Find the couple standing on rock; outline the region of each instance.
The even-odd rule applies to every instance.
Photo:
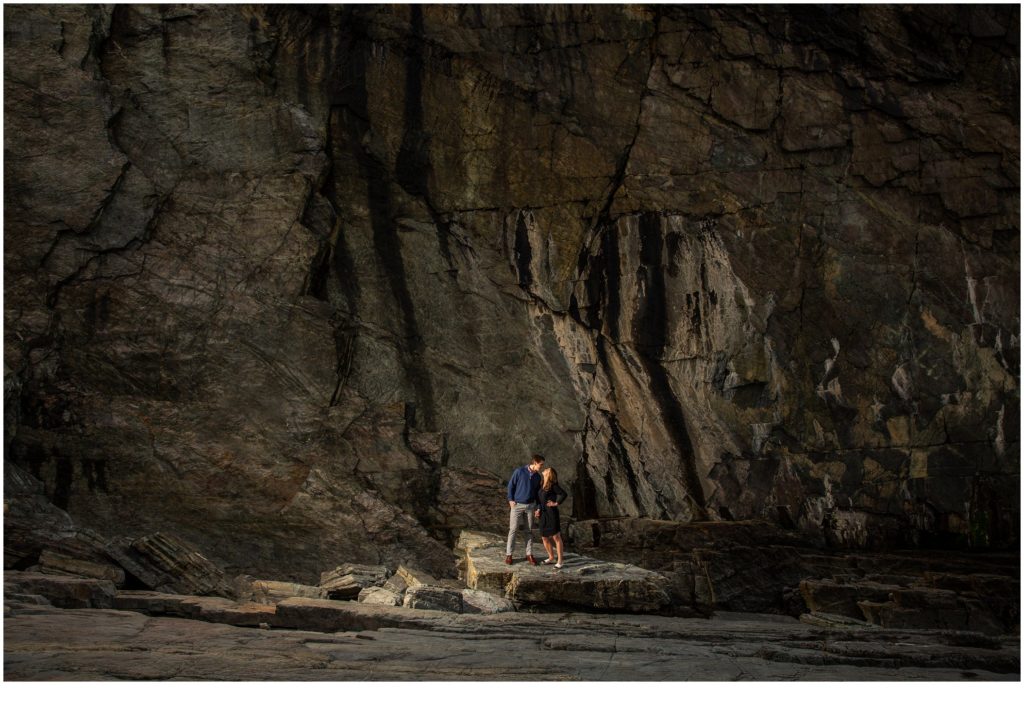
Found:
[[[557,474],[553,468],[544,468],[544,455],[533,454],[531,464],[520,466],[514,470],[508,484],[507,494],[510,508],[509,527],[505,563],[510,566],[513,562],[512,553],[520,521],[525,515],[526,525],[526,561],[533,565],[538,565],[532,554],[534,518],[539,519],[542,541],[549,558],[543,564],[555,563],[555,569],[562,569],[563,546],[560,530],[560,520],[558,507],[569,495],[558,485]],[[557,550],[557,561],[553,549]]]

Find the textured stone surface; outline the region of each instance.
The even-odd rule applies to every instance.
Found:
[[[156,533],[133,540],[120,539],[108,545],[108,550],[117,562],[128,572],[151,589],[170,593],[230,596],[234,595],[234,588],[220,568],[204,556],[193,546],[173,534]]]
[[[111,608],[116,594],[116,589],[110,581],[103,579],[91,579],[80,577],[4,570],[4,593],[37,595],[43,597],[55,606],[67,608]]]
[[[90,578],[110,580],[115,586],[122,586],[125,581],[125,571],[112,563],[99,563],[76,557],[60,550],[50,549],[44,549],[39,555],[39,571],[43,573],[56,574],[68,574]]]
[[[384,587],[370,587],[362,589],[359,593],[357,600],[361,603],[386,606],[397,606],[402,605],[404,599],[402,595]]]
[[[385,567],[371,566],[347,563],[337,567],[332,570],[321,573],[320,588],[325,598],[336,599],[355,599],[362,589],[373,586],[383,586],[391,574]]]
[[[408,588],[405,593],[402,605],[407,608],[454,612],[455,613],[463,613],[463,604],[461,591],[438,586],[424,585],[415,585]]]
[[[863,620],[859,601],[887,602],[889,594],[913,588],[949,589],[971,603],[980,630],[991,630],[978,609],[986,609],[994,619],[1006,622],[1000,630],[1010,632],[1019,619],[1019,556],[1015,553],[981,553],[915,550],[883,552],[856,552],[816,547],[814,539],[796,530],[786,530],[766,522],[696,523],[689,524],[645,519],[623,518],[573,522],[566,531],[572,545],[585,553],[654,570],[668,578],[674,603],[700,613],[718,610],[780,613],[795,616],[808,611],[833,613]]]
[[[462,601],[462,612],[467,613],[491,614],[511,612],[516,610],[513,602],[506,598],[492,593],[473,589],[463,589],[461,593]]]
[[[340,562],[409,563],[440,577],[451,576],[448,536],[459,528],[502,528],[504,479],[533,450],[543,450],[573,494],[563,511],[579,520],[629,515],[677,521],[767,518],[837,547],[1011,546],[1019,543],[1019,9],[1012,6],[675,7],[613,6],[16,6],[5,7],[5,126],[19,137],[5,142],[5,456],[44,484],[46,498],[104,537],[176,533],[234,573],[303,582]],[[34,551],[5,543],[5,561]]]
[[[562,569],[541,565],[534,566],[522,561],[509,566],[504,563],[505,551],[499,536],[463,531],[457,547],[463,555],[463,567],[468,587],[525,603],[562,605],[592,609],[643,612],[665,609],[670,604],[669,581],[661,575],[635,566],[603,561],[569,552],[564,553],[564,565]]]
[[[298,597],[309,598],[322,598],[323,591],[320,587],[287,582],[264,580],[255,580],[247,585],[244,591],[240,593],[239,598],[251,600],[258,603],[267,604],[276,602],[286,598]]]
[[[683,680],[1019,680],[1019,639],[860,628],[855,630],[827,630],[776,617],[732,614],[707,620],[633,616],[499,614],[479,616],[393,608],[378,608],[353,602],[308,600],[310,611],[335,609],[360,610],[364,619],[351,618],[332,632],[237,627],[176,618],[151,618],[131,611],[67,610],[16,604],[4,621],[4,680],[11,680],[466,680],[630,680],[634,681]],[[439,649],[457,664],[438,663]]]

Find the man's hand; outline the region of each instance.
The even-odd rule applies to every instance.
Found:
[[[516,503],[514,500],[510,500],[509,502],[510,508],[514,508],[514,507]]]
[[[535,517],[539,519],[540,517],[540,511],[538,508],[534,513]]]

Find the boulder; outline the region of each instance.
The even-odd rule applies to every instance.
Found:
[[[395,574],[388,578],[383,587],[399,595],[403,594],[408,587],[407,580],[398,574]]]
[[[440,586],[439,580],[431,575],[417,568],[405,565],[399,565],[396,575],[404,581],[407,587],[420,586]]]
[[[320,587],[287,582],[268,580],[254,580],[247,585],[246,589],[240,592],[238,598],[264,604],[274,603],[283,599],[296,597],[309,598],[323,598],[323,593]]]
[[[408,587],[405,593],[403,603],[404,608],[444,611],[459,613],[463,612],[463,603],[461,591],[438,586],[426,585],[417,585]]]
[[[180,538],[171,534],[156,533],[134,540],[116,539],[107,547],[112,556],[125,570],[147,586],[157,591],[182,594],[229,596],[234,595],[234,588],[221,568],[203,556],[192,546]]]
[[[93,579],[71,576],[15,571],[4,571],[4,594],[26,594],[42,596],[54,606],[62,608],[109,608],[113,606],[116,590],[114,586],[109,580]]]
[[[116,586],[122,586],[125,581],[125,573],[122,568],[110,562],[100,562],[78,558],[58,549],[44,548],[40,554],[39,559],[39,571],[43,573],[56,574],[65,574],[97,579],[109,580]]]
[[[400,606],[403,602],[403,596],[385,587],[368,587],[360,591],[358,595],[358,601],[361,603],[386,606]]]
[[[505,598],[488,592],[466,588],[461,591],[462,599],[462,612],[467,613],[492,614],[516,611],[513,602]]]
[[[356,599],[361,589],[373,586],[382,586],[387,580],[390,574],[386,567],[346,563],[321,574],[320,588],[325,598],[341,600],[349,600]]]

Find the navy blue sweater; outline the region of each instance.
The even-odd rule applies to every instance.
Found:
[[[539,472],[531,472],[528,465],[524,465],[517,468],[513,473],[508,484],[508,500],[526,504],[537,502],[537,493],[542,480]]]

